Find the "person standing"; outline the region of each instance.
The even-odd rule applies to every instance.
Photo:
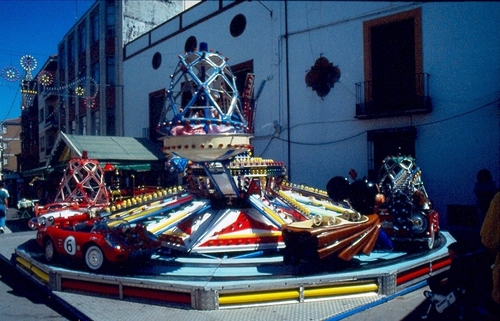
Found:
[[[484,220],[487,211],[491,201],[498,190],[496,185],[492,178],[491,172],[487,169],[482,169],[478,171],[476,178],[477,178],[473,191],[475,195],[478,209],[478,225],[481,226]]]
[[[480,232],[481,240],[487,249],[495,255],[495,260],[492,273],[493,277],[493,285],[492,298],[496,303],[495,311],[497,315],[500,307],[500,192],[497,192],[491,202]]]
[[[9,195],[6,191],[4,187],[4,183],[0,181],[0,233],[4,233],[5,222],[6,220],[6,216],[8,209],[8,201]]]

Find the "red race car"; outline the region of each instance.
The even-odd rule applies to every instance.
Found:
[[[147,231],[144,225],[138,224],[132,226],[129,222],[123,220],[89,219],[88,215],[83,214],[69,217],[58,217],[51,219],[51,225],[39,226],[36,239],[38,244],[43,247],[46,260],[50,263],[55,262],[59,256],[63,256],[83,260],[88,268],[93,271],[101,270],[109,262],[113,263],[122,262],[135,257],[140,258],[149,257],[161,246],[157,237]]]

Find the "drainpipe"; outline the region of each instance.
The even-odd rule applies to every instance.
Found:
[[[290,107],[289,100],[290,102],[289,69],[289,54],[288,31],[288,8],[287,4],[288,4],[287,0],[284,1],[285,19],[285,53],[286,75],[286,97],[285,104],[286,102],[287,122],[287,128],[288,126],[287,135],[287,154],[288,176],[288,180],[292,182],[291,159],[291,146],[290,113]]]

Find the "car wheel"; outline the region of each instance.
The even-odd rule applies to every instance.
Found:
[[[50,263],[52,263],[56,261],[57,257],[57,253],[53,242],[51,239],[47,239],[44,244],[44,253],[46,260]]]
[[[98,270],[103,267],[103,266],[105,262],[105,257],[102,251],[98,246],[94,245],[91,246],[86,249],[85,254],[85,262],[88,268],[94,271]]]

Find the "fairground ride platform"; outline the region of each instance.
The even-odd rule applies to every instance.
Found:
[[[103,307],[96,310],[94,304],[101,305],[105,302],[113,302],[109,308],[114,311],[121,305],[126,307],[114,313],[108,312],[113,320],[120,312],[127,321],[127,307],[135,310],[138,305],[149,311],[157,311],[164,316],[170,316],[182,311],[183,317],[176,320],[204,319],[204,313],[217,320],[255,320],[271,318],[277,314],[287,320],[325,320],[405,291],[423,282],[428,278],[449,268],[450,263],[447,246],[456,240],[447,232],[440,232],[434,249],[429,251],[405,250],[375,251],[368,255],[357,256],[349,262],[332,261],[314,265],[304,264],[292,266],[284,264],[282,256],[278,253],[274,255],[255,253],[246,256],[221,258],[206,256],[169,256],[164,253],[159,253],[146,262],[137,262],[120,267],[116,266],[99,274],[84,271],[81,265],[72,262],[56,265],[48,265],[34,239],[30,239],[16,248],[11,260],[20,271],[61,298],[91,320],[105,319]],[[144,320],[156,320],[152,316]]]

